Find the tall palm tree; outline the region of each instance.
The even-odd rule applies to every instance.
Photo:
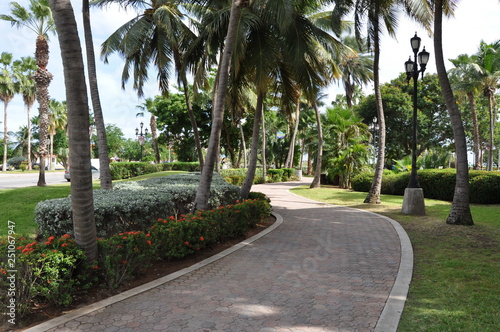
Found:
[[[479,51],[477,55],[478,64],[481,68],[481,72],[480,79],[482,91],[488,102],[489,118],[490,122],[489,129],[489,146],[487,164],[487,170],[492,172],[493,166],[494,132],[495,132],[496,112],[496,103],[495,92],[500,86],[500,40],[492,44],[488,44],[483,41],[480,44]]]
[[[71,176],[71,196],[73,212],[73,225],[76,242],[83,248],[86,254],[87,260],[91,261],[97,259],[97,239],[94,215],[92,181],[90,160],[89,121],[89,112],[87,91],[82,54],[75,17],[70,0],[50,0],[50,5],[52,9],[57,30],[61,49],[61,55],[63,63],[66,92],[66,98],[68,110],[68,127],[70,154]]]
[[[5,172],[6,171],[8,146],[8,118],[7,114],[8,105],[14,97],[18,90],[14,75],[12,71],[12,53],[2,52],[0,59],[0,63],[2,66],[0,73],[0,99],[4,104],[4,128],[3,147],[4,145],[2,171]]]
[[[19,89],[19,93],[22,94],[23,100],[27,110],[27,153],[28,169],[32,170],[31,149],[31,109],[35,101],[36,91],[36,86],[32,76],[37,69],[36,60],[32,57],[22,57],[21,60],[14,61],[15,74]]]
[[[465,95],[469,103],[472,115],[473,129],[473,150],[475,157],[475,162],[473,168],[476,170],[481,169],[482,165],[482,161],[480,157],[480,144],[479,129],[476,105],[475,102],[475,94],[479,91],[481,84],[480,75],[481,77],[481,68],[476,62],[475,56],[470,57],[468,54],[463,54],[454,59],[449,59],[455,67],[449,71],[452,84],[454,90]]]
[[[401,5],[405,6],[409,14],[420,21],[426,27],[430,22],[431,14],[426,1],[422,0],[415,1],[409,0],[339,0],[333,1],[327,1],[336,5],[333,11],[332,20],[333,29],[339,36],[342,31],[342,18],[347,14],[354,10],[354,25],[355,35],[357,40],[362,40],[362,29],[366,23],[367,29],[367,34],[366,39],[368,47],[373,47],[374,56],[373,69],[374,92],[376,101],[379,136],[379,143],[377,149],[377,159],[374,178],[369,192],[364,201],[366,203],[380,203],[380,196],[385,158],[385,140],[386,134],[385,119],[380,88],[379,63],[380,61],[380,37],[384,26],[389,35],[394,37],[397,24],[397,7]]]
[[[455,100],[453,93],[447,74],[444,62],[442,40],[443,36],[442,31],[442,22],[443,14],[452,15],[456,0],[434,0],[434,42],[435,58],[438,76],[452,124],[455,142],[456,158],[456,183],[452,205],[450,213],[446,221],[449,224],[466,225],[473,225],[473,221],[470,209],[469,198],[469,190],[467,152],[465,134],[460,111]]]
[[[215,102],[213,109],[212,125],[207,154],[195,199],[195,208],[203,210],[207,208],[214,167],[217,159],[223,121],[225,100],[227,91],[232,54],[236,45],[236,37],[242,10],[249,5],[248,1],[242,0],[233,0],[232,2],[230,15],[225,44],[218,70],[218,77]],[[258,121],[259,119],[253,120]]]
[[[99,159],[100,181],[101,189],[112,189],[112,178],[109,163],[109,157],[105,125],[102,108],[100,100],[97,79],[95,56],[90,19],[89,0],[83,0],[82,3],[83,21],[88,71],[89,81],[89,85],[94,114],[94,119],[97,131]]]
[[[45,159],[47,155],[48,119],[49,96],[48,89],[53,76],[47,69],[49,57],[48,33],[55,31],[54,23],[49,5],[49,0],[30,0],[29,10],[15,2],[10,2],[12,15],[0,15],[0,19],[8,21],[14,26],[18,28],[23,27],[27,28],[37,34],[36,42],[35,57],[37,63],[38,69],[33,76],[36,83],[36,95],[39,106],[40,130],[39,152],[40,156],[40,171],[37,186],[46,186],[45,177]]]

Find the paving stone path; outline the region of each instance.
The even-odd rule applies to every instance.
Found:
[[[283,222],[273,231],[236,251],[209,264],[145,291],[123,299],[119,297],[87,310],[84,314],[76,312],[30,329],[30,331],[108,331],[170,331],[174,332],[243,331],[269,332],[274,331],[390,331],[397,327],[399,309],[386,311],[385,322],[376,326],[393,289],[400,267],[402,246],[398,232],[387,218],[358,210],[327,205],[301,198],[288,192],[287,190],[304,182],[255,185],[253,190],[264,192],[271,198],[274,212],[281,216]]]

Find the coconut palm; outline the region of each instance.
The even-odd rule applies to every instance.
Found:
[[[385,159],[385,140],[386,134],[385,119],[380,88],[379,66],[380,58],[380,37],[384,26],[389,35],[394,37],[397,24],[397,17],[398,7],[402,5],[407,9],[407,13],[420,21],[426,28],[430,22],[431,14],[426,1],[394,0],[334,0],[326,2],[335,3],[335,6],[332,17],[332,23],[334,31],[339,35],[342,31],[342,18],[350,12],[354,11],[354,27],[356,39],[359,40],[366,39],[368,48],[373,47],[374,56],[373,69],[374,92],[376,101],[379,136],[379,143],[377,149],[377,159],[374,178],[369,192],[364,201],[366,203],[380,203],[380,196],[382,181],[382,177]],[[365,38],[362,37],[362,30],[366,25],[367,29],[367,34]]]
[[[451,120],[454,134],[456,158],[456,182],[452,205],[450,213],[446,221],[449,224],[466,225],[472,225],[473,221],[470,209],[469,198],[469,191],[467,152],[466,139],[460,111],[455,100],[453,93],[447,74],[444,61],[442,42],[442,22],[443,14],[451,16],[457,1],[451,0],[434,0],[434,45],[436,66],[439,79],[445,101]]]
[[[480,76],[480,81],[482,92],[488,103],[489,117],[490,122],[489,129],[489,144],[487,166],[487,170],[491,171],[493,168],[494,132],[495,132],[496,112],[496,103],[495,92],[500,86],[500,40],[492,44],[488,44],[483,41],[480,44],[479,50],[477,54],[477,62],[481,69]]]
[[[35,101],[36,91],[36,86],[32,76],[37,69],[36,60],[32,57],[22,57],[21,60],[14,61],[14,70],[19,89],[19,93],[22,94],[23,100],[27,110],[27,155],[28,169],[32,170],[31,151],[31,109]]]
[[[73,225],[76,242],[83,248],[86,254],[87,260],[92,261],[97,258],[97,239],[94,215],[92,181],[90,160],[89,121],[89,112],[87,90],[85,79],[82,52],[78,36],[78,32],[74,14],[70,0],[50,0],[55,22],[57,28],[64,70],[64,75],[66,90],[66,98],[68,110],[68,126],[71,173],[71,195],[73,214]]]
[[[37,34],[36,42],[35,57],[38,69],[33,75],[36,85],[36,95],[39,106],[40,128],[40,140],[39,144],[40,164],[41,166],[37,186],[46,186],[45,177],[45,159],[47,155],[48,119],[49,96],[48,89],[53,76],[47,69],[49,57],[48,32],[55,32],[54,22],[51,13],[48,0],[30,0],[29,10],[14,1],[10,3],[12,15],[0,15],[0,19],[7,21],[18,28],[25,27]]]
[[[449,71],[452,84],[452,86],[456,92],[465,94],[466,97],[469,103],[472,115],[473,129],[473,150],[475,157],[474,169],[477,170],[482,168],[482,162],[480,156],[480,144],[479,129],[476,105],[475,102],[475,94],[479,91],[481,84],[480,78],[481,74],[481,68],[476,62],[476,57],[463,54],[454,59],[449,59],[455,67]]]
[[[0,69],[0,99],[4,104],[4,128],[3,143],[4,147],[3,158],[2,171],[5,172],[7,163],[8,139],[8,114],[7,112],[9,103],[14,97],[18,90],[17,83],[16,85],[14,74],[12,70],[12,53],[2,52],[0,59],[0,64],[3,66]]]
[[[99,91],[97,83],[97,79],[95,57],[90,19],[89,0],[83,0],[82,3],[83,21],[88,71],[89,81],[89,85],[94,114],[94,119],[97,131],[98,144],[100,179],[101,189],[112,189],[112,180],[109,162],[109,157],[106,132],[103,114],[99,95]]]

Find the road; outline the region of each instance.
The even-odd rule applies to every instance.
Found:
[[[7,189],[25,187],[32,186],[36,186],[38,181],[39,173],[28,173],[24,174],[20,173],[0,172],[0,189]],[[54,172],[46,172],[45,175],[46,184],[48,185],[66,183],[68,182],[64,179],[64,171],[56,171]]]

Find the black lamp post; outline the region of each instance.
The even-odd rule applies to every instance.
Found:
[[[140,146],[140,161],[142,161],[143,148],[145,137],[147,137],[148,133],[148,129],[146,127],[143,134],[143,122],[141,122],[140,125],[140,132],[138,128],[135,129],[136,135],[138,138],[138,139]]]
[[[422,79],[429,59],[429,53],[424,49],[419,53],[421,40],[415,32],[415,36],[410,40],[412,49],[414,54],[414,61],[411,60],[411,55],[405,63],[405,67],[408,83],[413,77],[413,114],[412,147],[412,167],[410,179],[407,189],[412,188],[416,188],[420,189],[417,195],[419,197],[415,199],[415,192],[409,193],[405,190],[405,201],[403,204],[403,211],[408,214],[425,214],[425,208],[423,202],[423,194],[418,181],[416,159],[417,161],[417,83],[420,72],[422,74]],[[418,64],[420,65],[420,69],[418,68]]]

